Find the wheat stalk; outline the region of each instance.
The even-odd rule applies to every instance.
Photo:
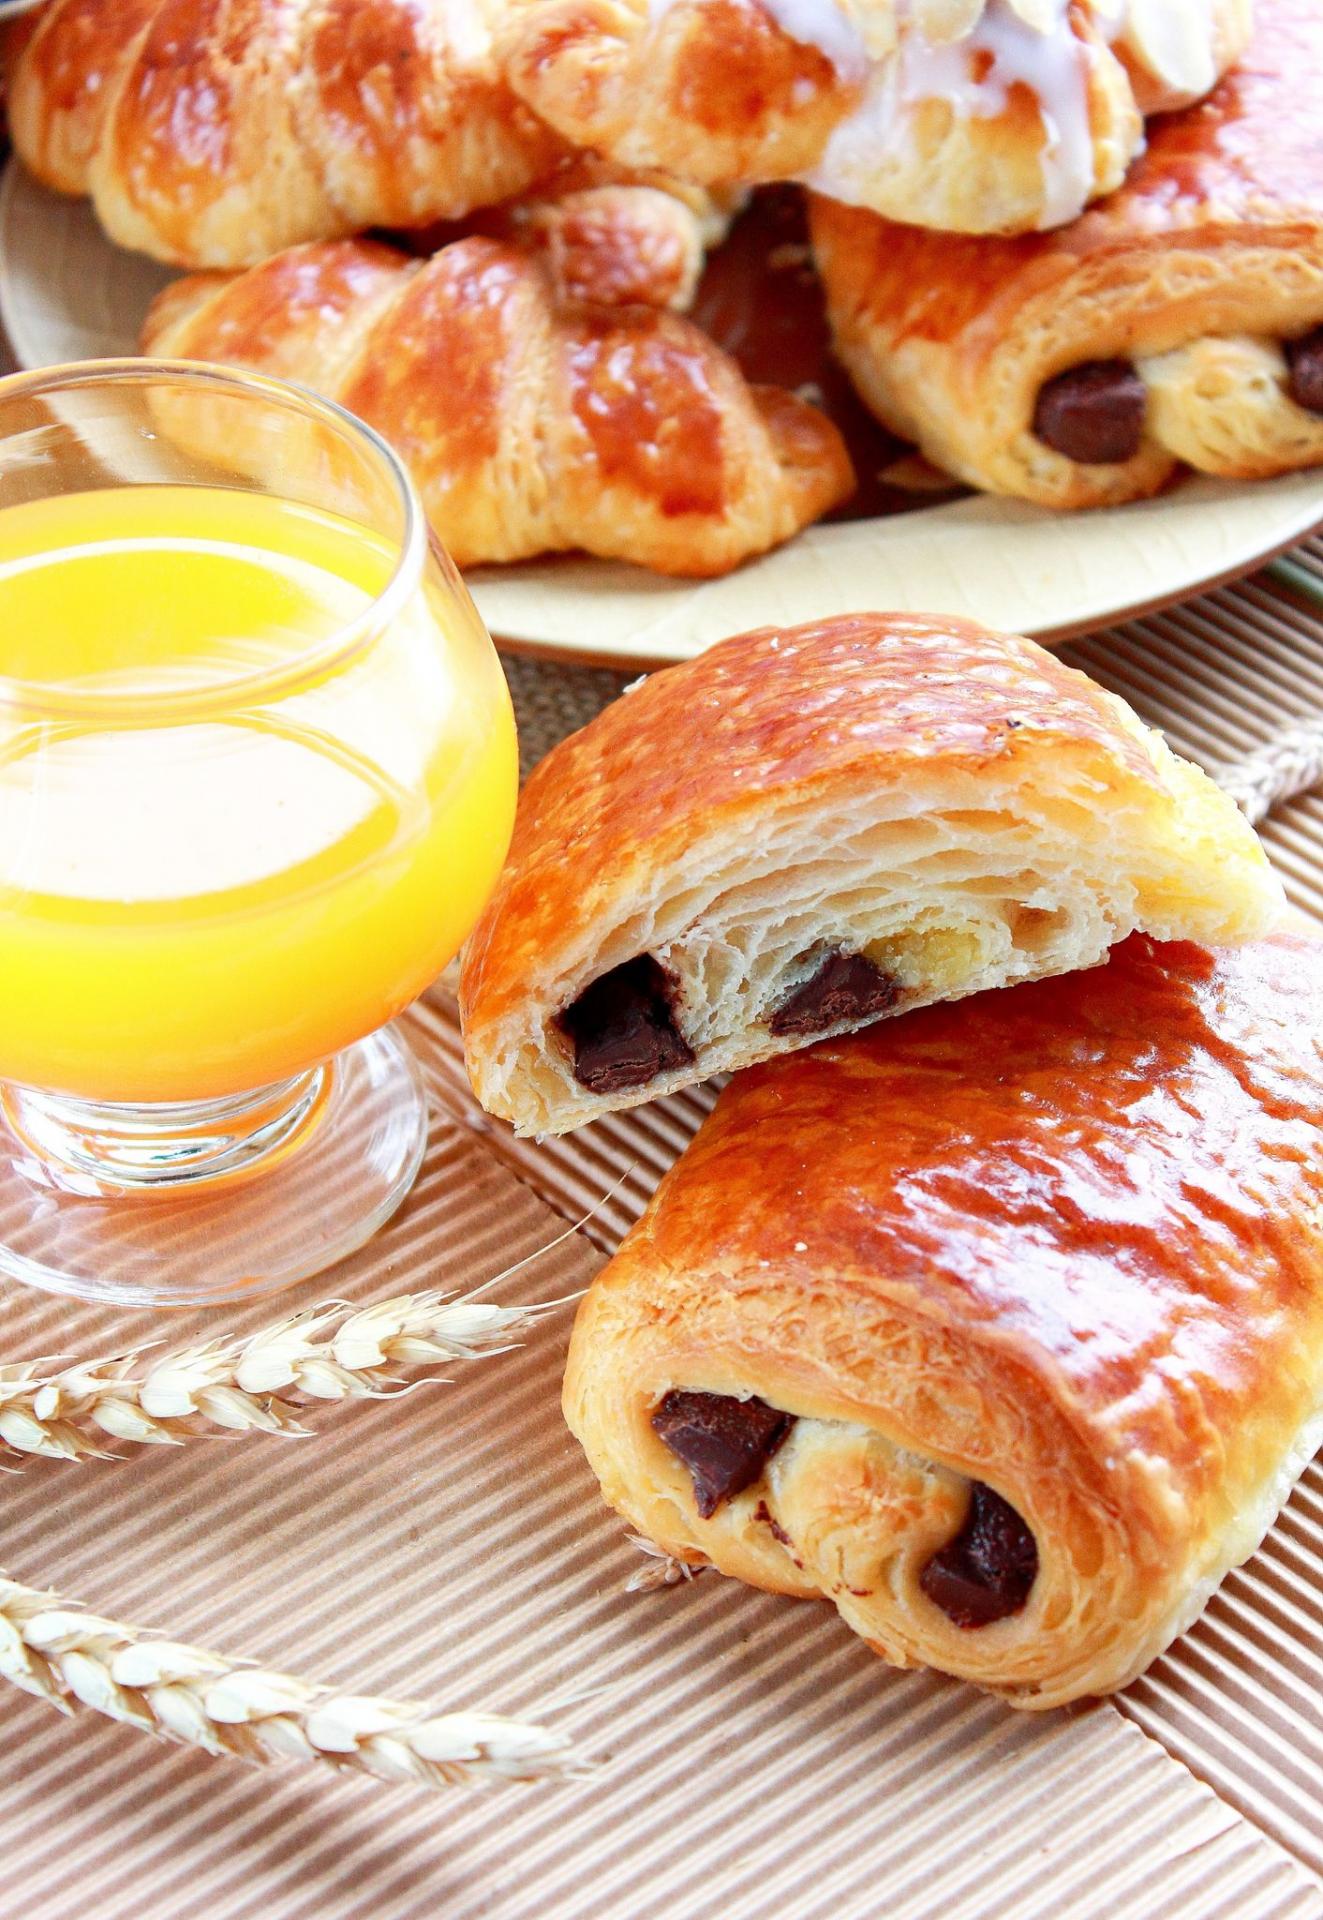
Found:
[[[214,1428],[236,1432],[305,1433],[299,1414],[309,1404],[388,1396],[404,1391],[402,1373],[499,1352],[527,1330],[540,1309],[505,1307],[470,1296],[454,1297],[434,1290],[403,1295],[359,1309],[338,1301],[299,1311],[245,1338],[219,1338],[151,1358],[143,1350],[45,1373],[39,1363],[0,1364],[0,1439],[13,1455],[77,1460],[105,1456],[105,1443],[178,1444]]]
[[[1247,759],[1236,765],[1214,771],[1219,784],[1236,800],[1253,825],[1261,823],[1278,804],[1313,790],[1323,778],[1323,720],[1314,718],[1284,727]]]
[[[711,1563],[706,1561],[689,1562],[671,1554],[667,1549],[641,1535],[628,1534],[626,1543],[645,1556],[645,1564],[638,1566],[625,1583],[624,1591],[631,1594],[667,1588],[691,1581],[703,1573],[712,1570]]]
[[[563,1735],[536,1724],[479,1712],[435,1713],[418,1703],[347,1694],[179,1643],[159,1640],[0,1575],[0,1676],[67,1713],[74,1702],[161,1738],[262,1764],[285,1760],[317,1761],[390,1781],[435,1786],[543,1778],[565,1773],[571,1764],[569,1741]]]

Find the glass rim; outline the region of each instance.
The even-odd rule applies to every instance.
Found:
[[[305,680],[348,660],[395,619],[421,583],[428,546],[427,524],[414,483],[402,459],[381,434],[349,410],[295,382],[260,373],[195,360],[133,356],[68,362],[0,377],[0,408],[14,398],[47,398],[85,388],[172,383],[224,391],[320,421],[358,449],[385,476],[401,507],[402,531],[389,578],[358,614],[304,647],[279,667],[237,674],[204,688],[166,692],[120,689],[81,691],[59,681],[19,680],[0,674],[0,705],[43,718],[73,719],[129,713],[144,720],[233,708],[237,700],[279,697]],[[3,474],[5,435],[0,427],[0,470]],[[124,483],[128,488],[140,484],[191,485],[197,482]]]

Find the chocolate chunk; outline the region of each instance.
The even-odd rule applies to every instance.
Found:
[[[1039,392],[1034,417],[1034,432],[1041,441],[1068,458],[1082,464],[1124,463],[1134,457],[1141,446],[1147,399],[1145,385],[1130,363],[1123,361],[1102,361],[1083,364],[1047,381]]]
[[[709,1518],[720,1504],[754,1484],[793,1426],[793,1417],[756,1399],[674,1389],[666,1394],[652,1414],[652,1427],[662,1441],[690,1472],[699,1516]]]
[[[861,954],[836,951],[827,954],[814,973],[774,1010],[767,1024],[777,1037],[813,1035],[844,1021],[872,1019],[896,1004],[901,984]]]
[[[1323,326],[1297,340],[1285,343],[1285,352],[1291,376],[1290,387],[1292,396],[1298,405],[1310,412],[1323,416]]]
[[[1036,1539],[1016,1510],[984,1483],[973,1482],[968,1513],[959,1533],[926,1563],[919,1578],[922,1591],[960,1628],[973,1629],[1010,1616],[1023,1609],[1039,1569]]]
[[[574,1075],[579,1084],[594,1093],[612,1093],[644,1086],[666,1071],[692,1064],[695,1056],[676,1026],[671,1010],[668,977],[655,959],[644,953],[596,979],[560,1017],[559,1023],[574,1047]]]

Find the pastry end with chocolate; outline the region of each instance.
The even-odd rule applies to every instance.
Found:
[[[652,1414],[651,1424],[661,1441],[689,1472],[700,1517],[709,1519],[723,1502],[752,1486],[794,1425],[794,1417],[755,1397],[748,1399],[695,1391],[673,1390],[666,1394]]]
[[[1323,416],[1323,325],[1299,339],[1283,343],[1290,376],[1290,393],[1297,405],[1314,414]]]
[[[967,1516],[958,1534],[927,1561],[918,1582],[926,1596],[960,1629],[976,1629],[1022,1611],[1039,1570],[1036,1538],[1017,1511],[983,1482],[973,1482]]]
[[[671,1006],[671,984],[665,971],[651,955],[643,954],[614,968],[591,983],[559,1017],[558,1024],[574,1049],[574,1078],[589,1092],[608,1094],[643,1087],[666,1072],[693,1064],[694,1054],[677,1027]]]
[[[1122,464],[1134,458],[1141,448],[1147,404],[1147,389],[1132,363],[1117,360],[1085,363],[1048,380],[1038,393],[1032,429],[1041,441],[1067,458],[1083,465]]]

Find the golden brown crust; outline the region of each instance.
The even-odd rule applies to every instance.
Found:
[[[550,269],[537,250],[475,237],[444,248],[425,264],[370,242],[332,242],[289,251],[238,277],[202,276],[167,289],[149,319],[143,342],[146,351],[220,360],[304,381],[361,414],[391,439],[411,465],[433,524],[459,565],[508,560],[575,546],[675,574],[716,574],[788,537],[849,493],[853,480],[840,436],[825,418],[802,401],[750,387],[708,338],[675,314],[636,307],[584,306],[559,300]]]
[[[550,753],[524,787],[507,866],[467,948],[461,987],[470,1073],[483,1104],[529,1131],[561,1131],[600,1112],[800,1044],[769,1029],[766,1016],[786,972],[818,942],[876,955],[902,986],[894,1008],[1094,960],[1134,926],[1233,940],[1261,932],[1277,891],[1245,821],[1203,776],[1179,762],[1116,700],[1034,644],[952,618],[864,614],[740,636],[651,678]],[[660,1084],[602,1096],[575,1085],[556,1019],[594,979],[647,951],[672,973],[691,1063]]]
[[[1308,1457],[1323,1388],[1323,946],[1301,931],[1231,953],[1131,938],[1104,969],[933,1009],[738,1076],[580,1309],[566,1378],[566,1411],[613,1503],[663,1546],[790,1592],[831,1588],[803,1559],[803,1515],[787,1548],[750,1524],[757,1503],[794,1490],[785,1469],[708,1522],[698,1519],[684,1472],[649,1430],[650,1411],[672,1387],[755,1395],[802,1418],[820,1442],[813,1498],[850,1504],[829,1463],[849,1457],[840,1423],[865,1426],[922,1460],[993,1485],[1034,1523],[1044,1572],[1025,1614],[977,1634],[955,1632],[913,1587],[834,1595],[847,1618],[892,1658],[927,1660],[1041,1705],[1123,1683],[1182,1626],[1226,1568],[1252,1549]],[[885,1542],[865,1507],[855,1516],[856,1546],[885,1562]]]
[[[1167,482],[1183,456],[1209,471],[1243,478],[1323,462],[1323,422],[1289,400],[1279,342],[1302,336],[1323,320],[1323,151],[1317,136],[1317,99],[1323,83],[1323,18],[1310,0],[1262,0],[1252,48],[1206,102],[1154,124],[1146,151],[1120,190],[1075,223],[1050,234],[980,239],[920,232],[820,199],[813,208],[813,236],[840,350],[865,396],[887,423],[919,441],[934,460],[978,485],[1060,506],[1104,504],[1151,493]],[[1032,432],[1036,397],[1045,380],[1083,362],[1116,359],[1136,360],[1154,396],[1144,443],[1132,460],[1109,466],[1083,466],[1048,449]],[[1220,435],[1189,422],[1201,406],[1200,372],[1167,356],[1221,338],[1236,357],[1236,372],[1219,383]],[[1163,424],[1174,378],[1184,431]],[[1268,379],[1250,348],[1258,341],[1274,348]]]
[[[70,193],[85,192],[89,166],[99,143],[112,90],[111,81],[157,9],[160,0],[125,0],[112,8],[102,0],[58,0],[7,31],[22,43],[8,82],[8,111],[12,136],[27,165],[47,184]]]
[[[341,234],[368,225],[422,224],[520,193],[560,158],[564,144],[515,99],[500,73],[491,39],[511,0],[469,0],[453,11],[422,0],[131,0],[126,6],[54,0],[14,76],[14,139],[21,156],[46,183],[68,192],[90,192],[111,237],[184,266],[230,266],[252,262],[296,241]]]
[[[507,70],[522,96],[578,146],[605,148],[627,164],[662,165],[706,181],[751,181],[794,177],[811,166],[834,128],[858,96],[859,88],[840,84],[831,62],[819,49],[784,35],[764,9],[745,0],[706,0],[701,10],[669,9],[651,34],[644,36],[641,9],[615,0],[556,0],[556,4],[536,4],[512,15]],[[652,109],[639,127],[641,94]]]
[[[890,762],[930,764],[941,758],[975,770],[1035,750],[1044,739],[1068,740],[1157,791],[1159,782],[1142,748],[1120,730],[1106,695],[1091,681],[1030,642],[998,635],[955,617],[856,614],[788,632],[769,627],[727,640],[694,662],[656,674],[547,754],[523,789],[507,867],[465,950],[463,995],[471,1030],[501,1019],[521,998],[536,953],[595,924],[632,859],[654,864],[682,859],[688,842],[757,814],[765,794],[830,785]]]

